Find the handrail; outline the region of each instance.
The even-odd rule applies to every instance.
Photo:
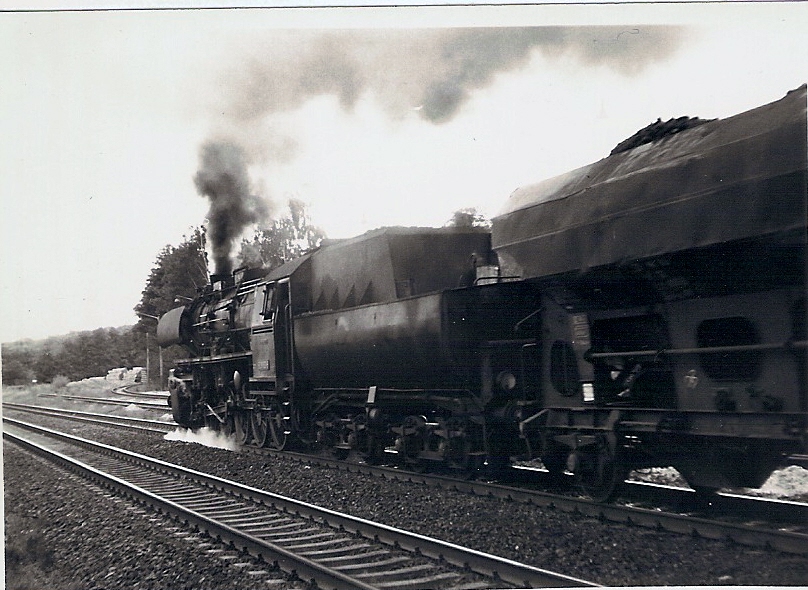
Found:
[[[712,354],[732,352],[742,352],[776,350],[788,350],[800,348],[808,348],[808,341],[801,340],[799,341],[788,341],[781,343],[758,344],[723,346],[668,349],[623,351],[617,352],[587,352],[585,356],[589,360],[629,357],[676,355],[695,354]]]

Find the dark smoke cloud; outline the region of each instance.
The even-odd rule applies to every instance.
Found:
[[[199,168],[193,180],[199,193],[209,199],[210,207],[207,215],[208,223],[208,234],[212,249],[215,273],[220,274],[230,274],[233,269],[231,251],[235,241],[249,225],[260,222],[266,218],[269,212],[266,202],[251,192],[247,167],[248,163],[243,149],[236,144],[226,141],[210,141],[201,146]]]
[[[275,31],[270,39],[239,40],[243,47],[250,47],[219,83],[226,96],[216,108],[229,135],[238,134],[242,148],[231,142],[207,142],[201,149],[200,168],[194,179],[199,192],[210,199],[209,232],[217,274],[232,272],[231,247],[248,225],[262,221],[268,213],[267,204],[251,193],[245,153],[249,153],[256,162],[286,163],[295,157],[296,139],[274,128],[271,114],[295,111],[312,97],[334,96],[344,110],[351,111],[360,99],[370,96],[393,119],[401,119],[414,113],[431,124],[443,124],[456,116],[475,91],[491,86],[497,75],[523,68],[538,51],[549,59],[566,57],[584,67],[607,67],[630,77],[673,54],[683,42],[684,28],[651,26],[647,27],[537,27],[503,28],[337,31]]]
[[[231,93],[224,106],[224,113],[235,121],[249,122],[268,114],[293,110],[312,97],[324,95],[336,96],[343,109],[350,110],[365,93],[371,93],[392,118],[401,118],[417,108],[419,116],[432,123],[439,124],[451,120],[475,91],[489,86],[497,74],[515,70],[526,65],[536,50],[549,57],[570,56],[584,67],[607,67],[626,75],[635,75],[653,63],[671,56],[683,41],[684,29],[669,26],[618,27],[595,26],[591,27],[550,27],[314,32],[279,33],[257,49],[228,74],[224,87]]]

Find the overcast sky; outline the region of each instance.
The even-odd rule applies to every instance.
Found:
[[[0,197],[2,201],[0,342],[135,323],[133,311],[159,251],[204,223],[209,206],[195,185],[203,146],[217,141],[239,146],[248,163],[249,191],[263,200],[269,212],[278,211],[290,196],[306,202],[314,222],[332,238],[349,237],[385,225],[441,226],[460,208],[473,207],[492,218],[514,189],[605,157],[615,145],[652,121],[680,116],[725,117],[776,100],[808,80],[808,6],[769,4],[750,5],[693,5],[351,10],[220,10],[9,13],[0,14]]]

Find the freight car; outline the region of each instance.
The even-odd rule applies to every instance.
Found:
[[[552,465],[566,462],[597,496],[609,497],[630,468],[673,464],[693,487],[702,491],[727,486],[760,487],[784,455],[805,445],[807,399],[806,358],[806,89],[804,85],[781,100],[724,120],[712,121],[630,149],[548,181],[516,191],[494,224],[492,242],[503,270],[537,286],[546,298],[545,329],[557,332],[546,337],[549,371],[553,371],[553,347],[558,350],[558,374],[569,378],[545,390],[545,407],[522,423],[524,435]]]
[[[806,355],[806,164],[807,160],[805,85],[779,101],[727,119],[676,128],[679,133],[642,142],[588,166],[515,192],[489,232],[456,229],[388,228],[324,246],[271,272],[245,271],[216,279],[192,304],[168,312],[157,327],[160,344],[185,344],[191,356],[177,365],[170,380],[170,398],[175,421],[186,426],[219,425],[245,442],[282,448],[291,441],[323,446],[340,455],[355,449],[373,462],[390,456],[407,465],[500,469],[514,458],[540,458],[552,475],[571,470],[584,488],[599,501],[613,498],[631,468],[673,465],[696,490],[707,493],[723,486],[759,487],[789,453],[804,452],[808,430]]]

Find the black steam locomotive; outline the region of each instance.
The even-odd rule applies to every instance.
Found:
[[[281,449],[292,442],[323,446],[338,455],[356,451],[372,462],[393,458],[404,465],[503,469],[513,458],[540,458],[552,475],[569,469],[594,499],[612,499],[631,468],[674,465],[694,489],[706,492],[722,487],[759,487],[790,453],[805,452],[808,427],[806,296],[807,193],[806,86],[776,102],[724,120],[711,121],[616,153],[600,161],[514,193],[489,232],[475,229],[383,228],[350,240],[331,242],[270,272],[243,269],[230,276],[216,276],[194,302],[164,314],[157,329],[160,344],[183,344],[191,354],[172,371],[169,397],[175,421],[190,428],[211,425],[235,434],[241,442]]]

